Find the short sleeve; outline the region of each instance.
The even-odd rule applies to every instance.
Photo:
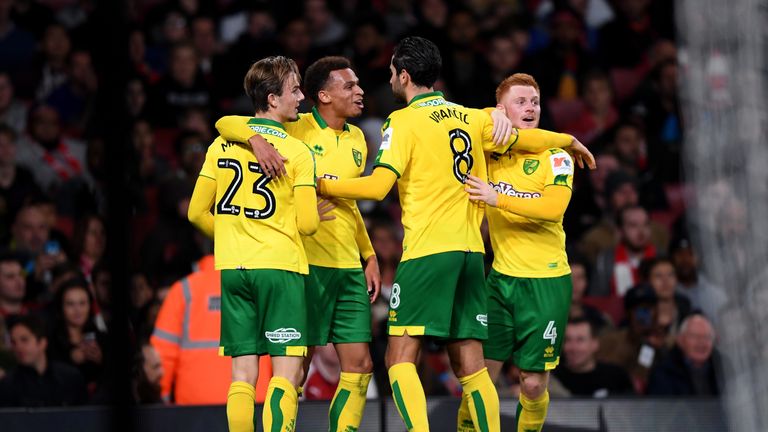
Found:
[[[294,187],[299,186],[316,186],[316,176],[314,155],[310,149],[304,143],[300,144],[301,150],[298,151],[294,159],[295,163],[294,172]]]
[[[406,167],[410,159],[410,148],[412,144],[407,126],[388,117],[382,128],[382,142],[378,152],[374,166],[378,167],[380,166],[391,170],[400,178]]]
[[[565,151],[558,149],[550,149],[549,154],[544,156],[545,160],[541,161],[546,165],[546,172],[545,185],[560,185],[572,188],[574,171],[574,164],[570,155]]]

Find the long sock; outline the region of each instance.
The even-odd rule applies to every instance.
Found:
[[[272,377],[269,384],[263,409],[263,426],[264,432],[293,432],[295,428],[296,419],[298,407],[298,399],[296,388],[285,377]]]
[[[476,430],[479,432],[500,432],[500,411],[498,394],[494,385],[487,371],[487,367],[473,374],[459,378],[462,388],[462,400],[466,399],[467,406]]]
[[[340,376],[340,380],[330,407],[329,414],[329,432],[336,432],[357,431],[360,425],[366,402],[367,389],[372,376],[371,373],[364,374],[356,373],[341,372]]]
[[[476,432],[476,430],[471,415],[468,402],[470,398],[462,396],[461,401],[458,413],[457,422],[457,432]]]
[[[228,424],[230,432],[253,432],[255,429],[254,415],[255,393],[254,386],[245,382],[239,381],[231,383],[228,393],[227,398],[226,408]]]
[[[425,394],[415,367],[414,363],[398,363],[390,368],[388,372],[391,386],[393,391],[393,395],[397,409],[409,432],[424,432],[429,430],[426,401]]]
[[[520,408],[518,409],[517,432],[539,432],[541,431],[546,418],[549,402],[549,394],[547,390],[538,398],[534,400],[528,399],[524,394],[520,393]]]

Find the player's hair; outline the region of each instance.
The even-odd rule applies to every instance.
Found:
[[[574,317],[569,319],[567,324],[570,325],[587,324],[590,332],[590,335],[593,339],[597,337],[598,330],[593,322],[584,317]]]
[[[282,95],[284,83],[289,77],[291,73],[295,73],[299,81],[300,75],[296,62],[291,59],[283,56],[270,56],[256,62],[251,66],[246,75],[244,81],[244,88],[247,95],[251,100],[256,111],[261,112],[267,111],[269,107],[268,102],[268,95],[273,94],[278,96]]]
[[[350,61],[344,57],[336,56],[327,56],[318,60],[308,67],[305,73],[304,86],[307,95],[316,105],[318,102],[318,93],[326,87],[331,71],[346,69],[351,67]]]
[[[11,142],[15,142],[17,138],[17,135],[14,129],[13,129],[9,126],[3,123],[0,123],[0,135],[5,135],[9,138]]]
[[[534,88],[539,95],[540,93],[540,89],[538,84],[534,78],[531,75],[523,73],[515,73],[502,81],[496,89],[496,101],[499,102],[506,91],[512,86],[518,85],[523,86],[529,86]]]
[[[406,70],[410,76],[411,80],[415,85],[423,87],[432,87],[439,76],[442,65],[441,55],[437,46],[429,40],[421,37],[414,36],[412,37],[407,37],[400,41],[395,48],[392,63],[398,75],[402,70]]]

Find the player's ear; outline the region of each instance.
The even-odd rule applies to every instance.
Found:
[[[267,97],[267,101],[270,108],[277,108],[278,104],[278,95],[274,94],[275,93],[270,93]]]
[[[331,102],[331,98],[329,94],[324,90],[320,90],[318,93],[318,101],[322,102],[323,103],[329,103]]]
[[[398,79],[400,83],[403,87],[406,87],[411,81],[411,79],[409,73],[404,69],[402,69],[398,75]]]

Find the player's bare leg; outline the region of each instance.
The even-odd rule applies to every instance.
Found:
[[[518,432],[526,432],[533,431],[540,432],[546,418],[549,402],[549,396],[547,389],[549,378],[549,372],[543,372],[521,371],[520,376],[521,385],[520,402],[518,406],[516,420]]]
[[[471,339],[453,341],[448,344],[448,352],[451,362],[451,367],[462,385],[462,399],[457,422],[457,430],[461,431],[476,430],[485,430],[495,432],[500,432],[500,418],[498,394],[486,368],[483,353],[482,343],[478,340]]]
[[[259,357],[256,355],[245,355],[232,358],[232,383],[228,392],[226,405],[229,430],[233,432],[252,432],[256,429],[253,420],[255,399],[255,391],[254,387],[258,376],[258,369]]]
[[[417,373],[415,364],[422,344],[422,338],[405,334],[401,336],[389,336],[387,350],[385,357],[385,363],[387,367],[397,409],[409,432],[420,432],[429,431],[425,394]]]
[[[489,359],[485,359],[485,363],[487,368],[488,368],[488,372],[493,382],[495,382],[500,374],[503,367],[503,362]]]

